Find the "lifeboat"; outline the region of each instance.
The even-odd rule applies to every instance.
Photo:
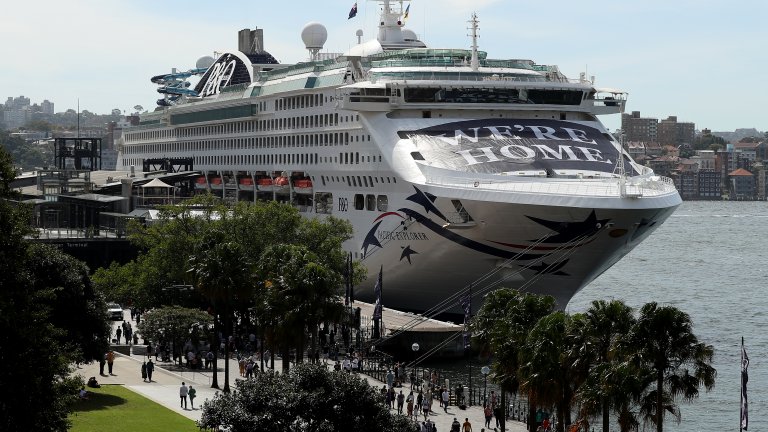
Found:
[[[272,192],[274,189],[274,183],[272,179],[270,178],[261,178],[257,180],[258,190],[264,192]]]
[[[298,194],[313,194],[313,188],[311,180],[307,179],[302,179],[294,181],[294,191]]]
[[[211,188],[214,189],[222,189],[222,179],[219,177],[213,177],[210,182],[211,184]]]
[[[248,177],[244,177],[239,180],[238,186],[240,190],[252,191],[255,189],[253,180],[252,179]]]
[[[207,189],[208,185],[205,177],[203,176],[199,176],[195,181],[195,189]]]
[[[288,193],[290,186],[290,181],[288,177],[281,176],[274,179],[274,191],[278,193]]]

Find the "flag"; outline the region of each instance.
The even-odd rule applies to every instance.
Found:
[[[471,331],[470,333],[469,328],[471,317],[471,284],[467,293],[462,299],[461,302],[461,306],[464,312],[464,324],[463,341],[465,350],[470,348]]]
[[[349,300],[350,304],[354,302],[354,293],[353,276],[352,253],[350,252],[348,256],[348,263],[347,270],[348,274],[349,294]]]
[[[375,301],[375,305],[372,319],[376,320],[381,319],[382,315],[382,279],[383,265],[380,270],[376,284],[374,289]]]
[[[741,418],[740,430],[748,430],[748,405],[747,392],[748,372],[749,360],[744,345],[743,336],[742,338],[741,363],[741,399],[740,420]]]
[[[357,14],[357,3],[354,3],[354,4],[349,13],[348,19],[350,19],[356,16]]]
[[[403,20],[405,20],[409,17],[409,13],[410,5],[409,3],[405,11],[403,18]]]
[[[351,290],[351,277],[350,264],[351,254],[346,255],[345,264],[344,274],[345,278],[345,306],[348,306],[350,304]]]

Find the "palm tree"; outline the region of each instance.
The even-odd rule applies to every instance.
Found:
[[[649,420],[656,424],[658,432],[663,432],[663,422],[665,411],[675,415],[679,422],[680,414],[675,401],[680,397],[688,401],[697,398],[701,385],[708,391],[713,388],[717,372],[712,365],[713,347],[700,342],[692,330],[692,323],[689,315],[672,306],[660,306],[654,301],[643,306],[636,323],[632,328],[624,345],[625,351],[635,353],[632,357],[636,371],[646,370],[653,374],[653,382],[640,402],[642,411],[646,413]]]
[[[223,324],[225,341],[225,377],[224,391],[229,393],[229,356],[230,345],[226,339],[232,329],[232,324],[233,305],[250,301],[255,281],[252,263],[248,255],[244,252],[241,244],[228,238],[224,225],[225,219],[214,224],[203,236],[189,260],[189,272],[193,274],[198,289],[210,302],[213,307],[214,315],[220,317],[221,321],[214,319],[214,325]],[[218,345],[214,349],[214,377],[212,387],[218,386],[216,369]],[[218,336],[218,328],[214,328],[214,333]]]
[[[557,311],[541,318],[529,333],[524,346],[520,353],[521,363],[519,374],[521,381],[521,388],[529,394],[529,404],[540,406],[556,406],[559,420],[556,427],[558,432],[564,432],[565,423],[570,423],[571,404],[574,384],[570,366],[566,359],[566,329],[569,318],[563,311]]]
[[[269,306],[273,320],[277,325],[278,332],[282,336],[284,357],[287,360],[291,345],[289,341],[295,341],[294,346],[297,350],[297,361],[301,359],[305,348],[305,333],[310,330],[314,342],[319,323],[325,320],[337,321],[341,316],[344,308],[340,298],[342,275],[324,263],[317,255],[303,246],[279,244],[268,247],[260,257],[259,267],[262,278],[271,282],[265,303]],[[288,361],[283,361],[283,369],[288,371]]]
[[[608,432],[610,427],[610,410],[612,406],[611,401],[615,400],[621,406],[626,406],[626,402],[621,399],[631,394],[619,384],[630,378],[619,372],[627,369],[619,367],[623,359],[617,358],[616,347],[617,341],[628,334],[635,321],[630,307],[618,300],[607,301],[603,300],[595,300],[585,315],[587,337],[581,342],[590,347],[589,352],[592,364],[588,375],[593,381],[601,383],[603,390],[600,396],[599,407],[602,414],[603,432]],[[596,412],[586,409],[584,414],[596,414]],[[613,369],[611,363],[616,363],[617,367]],[[585,408],[591,405],[586,403]]]
[[[519,357],[520,351],[525,344],[529,332],[540,318],[554,311],[555,301],[553,297],[523,293],[513,289],[501,288],[487,294],[481,308],[473,319],[470,326],[474,337],[483,350],[490,353],[493,357],[492,365],[494,381],[498,383],[502,390],[502,407],[505,392],[517,393],[520,388],[520,381],[518,375],[520,364]],[[534,422],[536,406],[529,404],[530,430],[535,430]]]

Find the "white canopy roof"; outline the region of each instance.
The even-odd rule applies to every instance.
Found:
[[[148,183],[141,186],[143,188],[173,188],[173,186],[167,184],[158,178],[154,179]]]

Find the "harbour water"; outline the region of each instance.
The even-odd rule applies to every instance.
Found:
[[[768,202],[684,202],[670,218],[648,239],[574,297],[566,309],[570,314],[585,311],[594,299],[619,299],[636,309],[650,301],[674,306],[691,315],[695,333],[701,341],[715,346],[714,364],[718,373],[714,389],[708,393],[702,389],[699,397],[690,402],[680,402],[681,422],[676,424],[674,418],[667,416],[665,430],[686,432],[739,431],[740,377],[740,343],[743,335],[750,360],[749,375],[749,431],[765,430],[768,423],[764,416],[768,409],[768,372],[765,359],[768,349],[768,333],[765,329],[768,307],[768,253],[765,248],[768,237]],[[466,365],[441,363],[429,365],[446,371],[454,383],[460,381],[467,386]],[[483,379],[477,363],[473,369],[474,388],[482,388]],[[639,430],[654,431],[653,424]]]
[[[740,377],[740,343],[743,335],[750,360],[748,393],[749,397],[749,431],[766,430],[768,382],[765,357],[768,352],[768,333],[766,327],[768,304],[768,253],[765,248],[768,237],[768,202],[684,202],[662,227],[623,259],[575,296],[566,310],[572,313],[586,310],[592,300],[616,298],[636,308],[651,301],[674,306],[691,315],[695,333],[702,341],[715,347],[714,364],[718,373],[714,389],[708,393],[702,390],[700,397],[689,403],[681,403],[681,423],[677,426],[672,419],[665,431],[739,431]]]

